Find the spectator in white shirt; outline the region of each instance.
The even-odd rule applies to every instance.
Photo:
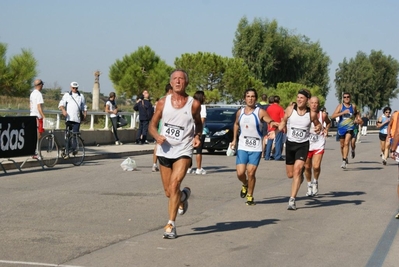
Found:
[[[81,122],[85,120],[87,113],[87,108],[84,95],[78,91],[79,83],[75,82],[70,83],[71,91],[64,94],[64,95],[59,103],[59,108],[62,112],[63,116],[65,116],[66,120],[66,125],[72,129],[72,132],[80,132],[80,126]]]

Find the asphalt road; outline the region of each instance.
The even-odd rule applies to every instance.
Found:
[[[387,166],[381,165],[377,134],[363,137],[356,151],[356,159],[350,159],[347,171],[340,168],[341,160],[338,144],[333,137],[328,140],[319,186],[320,192],[318,197],[312,198],[305,197],[306,188],[305,184],[301,187],[297,202],[298,211],[290,211],[286,209],[292,181],[286,178],[284,162],[261,161],[257,173],[257,183],[254,195],[257,206],[247,206],[239,196],[241,185],[235,175],[235,158],[223,154],[203,155],[203,165],[209,174],[201,176],[192,174],[186,176],[182,186],[189,186],[192,190],[188,212],[177,219],[178,238],[174,240],[162,240],[163,228],[167,221],[167,200],[163,192],[159,174],[151,172],[152,155],[134,155],[139,170],[125,173],[119,166],[123,158],[86,161],[83,166],[75,167],[69,164],[60,164],[52,169],[33,168],[0,175],[0,266],[9,267],[22,266],[68,266],[101,267],[152,266],[174,267],[183,266],[398,266],[399,239],[398,234],[399,220],[393,219],[399,207],[396,191],[398,171],[397,163],[390,159]]]

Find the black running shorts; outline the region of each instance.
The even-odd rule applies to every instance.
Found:
[[[286,141],[286,149],[285,147],[286,153],[286,165],[294,165],[295,161],[297,160],[301,160],[306,161],[308,152],[309,150],[309,141],[308,141],[301,143]]]
[[[172,168],[173,164],[177,161],[184,158],[185,159],[191,159],[191,157],[185,155],[175,159],[171,159],[164,157],[159,156],[157,157],[159,161],[160,165],[161,165],[168,168]]]

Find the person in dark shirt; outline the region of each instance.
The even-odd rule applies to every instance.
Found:
[[[361,135],[364,136],[368,135],[367,134],[367,127],[369,120],[369,116],[365,114],[364,114],[361,119],[362,119],[363,123],[361,131]]]
[[[134,110],[139,112],[139,128],[137,132],[136,140],[136,144],[148,144],[147,138],[149,123],[152,118],[154,111],[153,107],[149,99],[149,92],[145,89],[142,94],[138,98],[136,103],[133,108]]]

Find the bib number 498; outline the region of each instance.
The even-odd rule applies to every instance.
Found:
[[[181,141],[183,136],[184,136],[184,127],[167,123],[165,123],[163,129],[163,135],[168,138],[175,140]]]

